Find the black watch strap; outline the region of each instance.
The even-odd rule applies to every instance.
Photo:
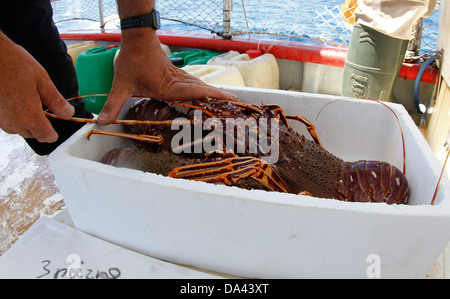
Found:
[[[157,10],[153,9],[151,12],[143,15],[131,17],[124,19],[120,21],[120,25],[122,30],[141,27],[150,27],[155,29],[159,29],[160,27],[160,18],[159,13]]]

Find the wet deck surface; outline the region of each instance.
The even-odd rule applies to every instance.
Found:
[[[42,157],[35,154],[28,146],[22,138],[16,135],[10,135],[0,130],[0,255],[10,248],[13,243],[42,215],[53,215],[64,207],[64,203],[61,195],[57,187],[46,157]]]
[[[31,150],[23,139],[16,135],[10,135],[0,130],[0,256],[10,248],[30,226],[38,220],[41,215],[51,216],[62,210],[65,206],[62,196],[60,193],[51,170],[49,166],[47,157],[38,156]],[[450,266],[446,267],[450,262],[449,250],[445,250],[430,270],[426,278],[448,278]]]

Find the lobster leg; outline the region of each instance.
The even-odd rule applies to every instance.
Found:
[[[173,102],[174,105],[178,105],[178,106],[190,108],[195,109],[199,109],[201,110],[208,115],[212,117],[215,117],[215,115],[209,111],[205,109],[204,109],[200,106],[191,105],[177,102]]]
[[[279,117],[284,125],[285,125],[289,128],[290,128],[289,123],[288,125],[287,119],[297,120],[305,125],[308,131],[315,142],[321,146],[322,146],[315,128],[314,124],[307,119],[301,116],[295,115],[294,116],[290,115],[285,115],[285,114],[282,108],[277,105],[267,105],[267,106],[270,110],[274,111],[275,116]]]
[[[322,145],[319,139],[317,132],[316,132],[314,124],[305,118],[301,116],[296,115],[296,116],[287,115],[286,118],[296,120],[304,124],[305,124],[306,127],[308,131],[313,139],[318,145],[322,146]]]
[[[286,115],[285,114],[283,109],[277,105],[266,105],[266,107],[272,111],[274,111],[274,115],[277,117],[279,117],[281,121],[286,127],[290,128],[289,124],[288,124]]]
[[[234,105],[238,107],[244,108],[248,110],[253,111],[259,114],[259,115],[263,115],[263,110],[254,105],[250,104],[246,104],[238,102],[232,101],[226,101],[230,104]]]
[[[202,101],[197,100],[199,101],[193,101],[193,105],[177,102],[171,102],[175,105],[176,105],[189,108],[198,109],[202,110],[204,112],[208,115],[212,117],[216,117],[220,115],[215,115],[215,114],[202,107]],[[263,114],[263,110],[254,105],[231,101],[222,101],[227,103],[241,108],[245,108],[246,110],[253,111],[261,115]],[[207,98],[207,100],[212,100],[209,98]]]
[[[260,159],[247,157],[234,157],[214,162],[210,162],[175,168],[169,174],[170,177],[188,179],[219,184],[232,185],[241,179],[251,177],[257,180],[272,190],[275,191],[290,193],[288,188],[283,181],[272,167],[266,163],[262,163]]]

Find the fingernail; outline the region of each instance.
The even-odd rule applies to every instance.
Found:
[[[44,138],[39,138],[38,141],[42,143],[53,143],[57,141],[59,137],[57,133],[55,132],[54,131],[51,135],[47,136]]]
[[[70,115],[70,116],[74,115],[75,111],[74,107],[71,104],[67,103],[66,104],[66,105],[64,109],[65,109],[65,114]]]
[[[97,119],[98,121],[103,122],[108,121],[109,119],[109,114],[107,112],[103,112],[103,110],[99,115]]]
[[[230,99],[236,101],[237,101],[238,97],[236,95],[226,92],[228,93],[226,93],[229,98]]]
[[[53,135],[55,136],[50,137],[48,142],[51,143],[53,143],[57,141],[59,137],[58,134]]]

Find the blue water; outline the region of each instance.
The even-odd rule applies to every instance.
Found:
[[[233,0],[232,4],[231,21],[231,33],[247,35],[249,30],[252,37],[274,37],[286,40],[306,40],[340,46],[347,46],[351,36],[351,30],[344,25],[339,11],[344,0],[334,0],[324,1],[312,0],[308,1],[302,0]],[[162,20],[162,29],[193,31],[213,32],[220,35],[224,31],[223,24],[223,0],[202,1],[184,0],[182,1],[157,1],[157,7],[160,12]],[[54,18],[60,30],[87,28],[99,28],[99,15],[98,2],[90,0],[60,0],[52,3],[54,11]],[[437,42],[439,13],[438,8],[431,17],[424,20],[424,26],[422,44],[422,52],[432,52],[436,47]],[[102,9],[107,28],[119,28],[116,0],[103,0]]]

